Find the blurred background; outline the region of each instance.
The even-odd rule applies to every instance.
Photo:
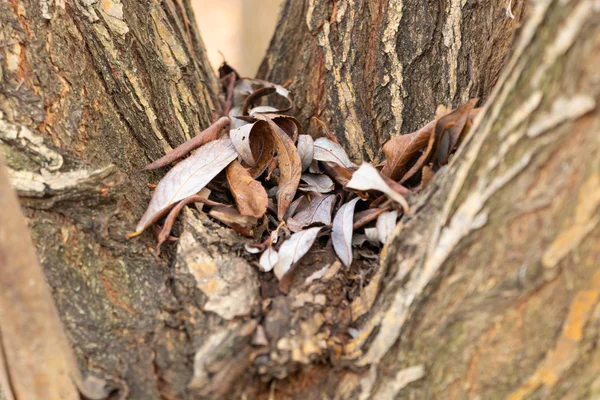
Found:
[[[223,58],[243,76],[254,77],[261,62],[275,28],[282,0],[192,0],[197,23],[208,52],[209,58],[215,70],[222,63]]]

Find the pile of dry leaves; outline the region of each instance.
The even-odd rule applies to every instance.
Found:
[[[190,156],[176,164],[157,185],[147,210],[137,225],[134,237],[169,213],[159,232],[157,250],[167,238],[177,215],[186,204],[201,203],[210,208],[208,215],[244,235],[254,239],[254,244],[246,247],[248,252],[260,255],[258,264],[263,271],[273,271],[282,284],[290,281],[294,266],[310,249],[318,237],[330,240],[337,256],[345,266],[351,266],[354,248],[367,242],[378,245],[385,242],[400,216],[408,211],[408,198],[423,188],[437,170],[446,163],[470,127],[478,109],[474,109],[476,98],[452,111],[439,106],[434,120],[416,132],[394,137],[383,146],[386,162],[378,167],[364,162],[359,166],[352,162],[336,138],[321,121],[316,119],[324,133],[303,134],[301,125],[294,117],[282,114],[294,107],[289,92],[284,87],[256,79],[241,78],[232,68],[225,64],[219,70],[224,93],[224,115],[197,136],[146,167],[152,169],[169,165],[194,150]]]

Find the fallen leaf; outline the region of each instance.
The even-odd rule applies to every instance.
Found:
[[[222,129],[230,124],[230,119],[226,117],[222,117],[212,124],[210,126],[195,137],[187,141],[171,151],[159,159],[144,167],[144,170],[150,170],[160,168],[170,164],[195,149],[198,148],[207,143],[217,139]]]
[[[302,195],[299,197],[291,203],[284,217],[284,220],[287,220],[289,217],[305,208],[308,204],[309,203],[305,195]]]
[[[404,213],[408,213],[409,209],[408,203],[403,196],[392,189],[384,180],[380,175],[380,173],[371,165],[367,163],[363,163],[353,174],[351,179],[346,186],[347,188],[365,191],[370,190],[376,190],[382,192],[392,199],[400,204],[404,210]]]
[[[419,155],[421,150],[427,147],[430,137],[434,132],[436,121],[432,121],[424,127],[413,133],[394,137],[384,144],[383,149],[386,159],[386,163],[381,171],[382,175],[386,176],[395,181],[401,178],[408,170],[409,162]]]
[[[308,226],[315,224],[320,224],[327,225],[331,224],[331,214],[335,199],[335,195],[330,195],[328,196],[315,196],[308,205],[307,207],[295,214],[292,218],[288,218],[286,222],[287,225],[292,231],[297,232]]]
[[[293,200],[300,181],[301,171],[301,159],[291,138],[286,134],[271,120],[266,120],[271,129],[271,132],[277,152],[278,165],[280,174],[277,197],[277,214],[279,219],[282,220],[290,204]]]
[[[268,201],[267,192],[261,183],[252,178],[248,170],[241,165],[236,159],[227,167],[227,180],[236,203],[239,213],[243,216],[251,216],[257,218],[263,217],[267,209]]]
[[[280,247],[278,254],[278,260],[274,268],[274,272],[278,279],[280,280],[290,271],[291,267],[305,255],[312,246],[321,228],[322,227],[315,227],[294,234],[286,241]]]
[[[459,141],[464,128],[469,118],[470,112],[478,101],[479,99],[475,98],[462,105],[449,114],[439,119],[436,128],[436,135],[440,135],[437,139],[437,146],[434,152],[438,166],[447,163],[449,155]]]
[[[229,135],[233,145],[240,156],[245,163],[252,167],[256,167],[257,164],[254,158],[250,144],[250,138],[251,132],[255,125],[255,123],[247,124],[235,129],[229,130]]]
[[[345,186],[352,177],[353,171],[341,165],[331,162],[324,162],[323,165],[326,174],[327,174],[337,182],[343,186]],[[311,168],[308,170],[312,172]]]
[[[330,162],[340,165],[346,168],[355,168],[356,166],[349,158],[343,147],[327,138],[319,138],[314,141],[314,159],[319,161]]]
[[[234,208],[227,206],[218,206],[211,209],[208,214],[221,222],[237,231],[237,232],[247,236],[251,236],[250,229],[256,225],[258,221],[257,218],[250,216],[243,216]]]
[[[229,137],[210,142],[201,147],[190,156],[173,167],[161,180],[154,191],[153,196],[147,209],[136,227],[136,234],[140,233],[163,215],[178,201],[195,194],[205,186],[232,161],[237,157],[237,153]]]
[[[277,263],[279,258],[278,256],[278,252],[273,249],[272,247],[268,247],[263,253],[260,258],[259,262],[260,268],[261,266],[262,271],[267,272],[271,271]]]
[[[326,175],[306,174],[302,174],[300,179],[309,185],[300,187],[299,190],[306,191],[311,191],[319,193],[326,193],[330,192],[334,189],[335,185],[333,181]]]
[[[360,199],[358,197],[341,206],[336,215],[333,222],[332,232],[331,236],[334,249],[339,258],[346,267],[350,266],[352,259],[352,246],[353,224],[354,211],[356,204]]]
[[[310,276],[306,278],[305,283],[305,284],[309,284],[324,277],[326,274],[330,266],[330,264],[325,265],[325,266],[311,274]]]
[[[302,164],[302,171],[306,171],[312,163],[314,155],[314,141],[310,135],[299,135],[297,147],[298,152],[300,156]]]
[[[381,214],[377,220],[376,227],[378,239],[382,244],[385,244],[389,235],[393,232],[396,226],[396,222],[398,215],[396,211],[390,211]]]

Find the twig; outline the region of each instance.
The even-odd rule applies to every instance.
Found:
[[[144,170],[150,170],[163,167],[175,161],[195,149],[209,142],[217,139],[222,128],[223,128],[230,124],[230,119],[227,117],[222,117],[195,137],[187,141],[171,151],[159,159],[144,167]]]
[[[165,220],[165,222],[157,238],[157,243],[155,252],[155,256],[158,257],[160,254],[160,247],[167,239],[171,231],[176,218],[179,214],[185,205],[192,203],[199,202],[212,206],[223,205],[223,204],[210,200],[198,195],[193,195],[180,201],[169,213]]]

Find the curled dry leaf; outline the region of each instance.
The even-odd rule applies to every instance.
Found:
[[[177,202],[196,193],[209,183],[216,175],[224,169],[238,156],[229,137],[205,144],[189,157],[178,164],[169,171],[158,184],[148,207],[136,227],[136,234],[140,233],[150,225],[157,220]]]
[[[314,141],[310,135],[299,135],[298,140],[297,148],[301,159],[302,165],[302,171],[306,171],[312,163],[314,155]]]
[[[286,221],[287,225],[292,231],[297,232],[308,226],[315,224],[320,224],[327,225],[331,224],[331,214],[335,199],[335,195],[331,195],[327,196],[315,196],[308,205],[307,207],[300,211],[291,218]]]
[[[257,164],[254,158],[250,144],[250,135],[255,123],[247,124],[235,129],[230,130],[229,135],[233,145],[240,156],[245,163],[252,167],[256,167]]]
[[[294,234],[286,241],[280,247],[278,254],[278,260],[274,268],[274,272],[278,279],[280,280],[290,271],[291,267],[305,255],[312,246],[321,228],[322,227],[315,227]]]
[[[415,157],[420,155],[420,151],[427,147],[431,135],[433,135],[435,127],[435,121],[432,121],[424,127],[413,133],[399,136],[392,138],[382,147],[386,158],[386,163],[381,172],[383,175],[395,180],[400,179],[409,170],[409,164]]]
[[[371,165],[367,163],[363,163],[353,174],[351,180],[347,183],[346,187],[352,189],[360,190],[364,191],[373,190],[381,191],[393,200],[399,203],[403,208],[406,214],[409,210],[408,202],[403,196],[392,189],[384,180],[380,175],[380,173]]]
[[[404,175],[400,181],[401,184],[413,177],[417,173],[430,161],[435,153],[437,159],[445,159],[441,161],[447,161],[447,156],[454,146],[451,142],[458,143],[461,139],[461,133],[469,118],[470,112],[478,99],[472,99],[472,100],[446,115],[435,121],[435,125],[434,134],[430,136],[428,144],[425,150],[415,163]],[[448,135],[445,140],[444,135]]]
[[[246,216],[240,215],[236,209],[228,206],[218,206],[209,211],[209,215],[235,230],[237,232],[246,236],[251,236],[250,229],[256,225],[258,221],[257,218],[250,216]]]
[[[331,236],[334,249],[336,253],[344,265],[347,267],[352,263],[352,246],[353,224],[354,211],[356,204],[360,198],[356,198],[341,206],[336,215],[333,222],[332,232]]]
[[[271,247],[268,247],[263,253],[260,258],[259,264],[261,268],[264,272],[269,272],[274,268],[278,261],[279,257],[278,252]]]
[[[327,175],[305,174],[301,174],[301,180],[307,183],[307,186],[303,186],[298,189],[305,191],[310,191],[320,193],[326,193],[330,192],[334,189],[335,185],[331,178]]]
[[[462,105],[451,113],[444,117],[440,118],[436,127],[436,135],[438,135],[435,152],[437,165],[442,165],[447,163],[449,155],[459,141],[465,126],[469,118],[470,113],[479,99],[475,98]]]
[[[343,147],[327,138],[320,138],[314,141],[314,159],[319,161],[330,162],[340,165],[346,168],[355,168],[356,166],[349,158]]]
[[[263,216],[267,210],[268,200],[267,192],[260,182],[256,181],[244,167],[235,159],[227,168],[227,178],[230,188],[235,200],[239,213],[243,216],[249,216],[259,218]]]
[[[266,120],[271,129],[271,134],[273,138],[277,152],[278,161],[278,165],[280,173],[279,187],[277,195],[277,210],[278,217],[281,221],[289,206],[293,200],[299,184],[301,173],[301,159],[291,138],[286,134],[271,120]]]

